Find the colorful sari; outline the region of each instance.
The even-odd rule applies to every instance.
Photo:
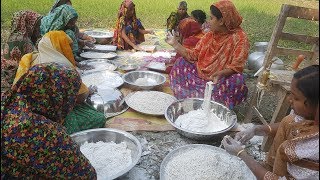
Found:
[[[169,75],[171,88],[177,98],[203,97],[206,82],[210,80],[210,76],[215,73],[225,69],[230,69],[235,71],[236,73],[228,77],[224,77],[218,81],[213,90],[212,96],[212,100],[222,103],[231,109],[246,99],[248,90],[243,77],[242,72],[249,53],[249,42],[246,33],[242,30],[240,26],[242,19],[233,5],[231,1],[220,1],[214,4],[221,12],[228,32],[220,33],[210,31],[203,36],[193,49],[187,49],[187,57],[184,57],[177,60]],[[195,63],[192,64],[186,61],[188,60]]]
[[[132,47],[127,43],[124,40],[121,36],[123,28],[124,30],[125,28],[125,32],[129,39],[135,44],[139,44],[145,41],[144,34],[140,33],[139,30],[140,29],[144,30],[144,28],[140,20],[136,18],[135,5],[132,1],[124,0],[120,6],[117,20],[115,30],[114,29],[113,43],[118,49],[122,49],[126,50],[128,49],[132,49]],[[133,6],[133,14],[132,18],[128,19],[127,17],[129,6]]]
[[[32,36],[36,26],[39,22],[42,16],[40,14],[30,11],[20,11],[13,14],[11,25],[11,32],[7,41],[1,48],[1,85],[6,88],[10,88],[14,78],[15,73],[18,67],[18,63],[20,62],[22,56],[35,50],[36,48],[34,43],[32,39]]]
[[[2,138],[1,142],[2,146],[1,153],[1,172],[4,178],[35,179],[49,179],[53,177],[61,179],[68,179],[76,177],[80,179],[92,179],[96,178],[96,173],[94,168],[80,150],[80,146],[76,144],[66,132],[64,126],[62,126],[64,118],[73,108],[76,101],[76,96],[79,89],[81,81],[79,75],[74,69],[54,63],[38,64],[31,67],[27,73],[23,75],[11,89],[4,93],[1,99],[1,124]]]
[[[16,75],[15,82],[17,82],[20,78],[24,74],[28,71],[28,69],[34,65],[44,63],[55,62],[63,65],[69,67],[76,68],[75,64],[75,60],[70,45],[72,41],[64,31],[51,31],[46,33],[40,41],[38,46],[39,52],[37,53],[31,53],[24,56],[21,61]],[[79,131],[88,129],[104,127],[106,120],[104,114],[96,110],[91,106],[84,102],[80,104],[77,104],[73,110],[67,115],[65,119],[64,124],[67,130],[67,133],[71,134]],[[78,92],[78,95],[90,92],[85,84],[81,83],[81,86]]]
[[[66,34],[73,40],[72,49],[74,56],[78,54],[79,48],[77,39],[75,29],[65,29],[67,24],[71,19],[79,17],[76,11],[72,6],[65,4],[63,4],[56,8],[55,8],[53,12],[42,18],[41,23],[40,30],[42,35],[43,35],[50,31],[56,30],[60,30],[65,31]]]
[[[310,180],[315,179],[319,179],[319,124],[315,124],[315,120],[306,120],[294,114],[290,114],[283,119],[280,124],[272,145],[268,153],[266,161],[267,164],[272,167],[273,171],[268,171],[265,175],[264,180],[276,180],[280,178],[293,179],[306,179]]]

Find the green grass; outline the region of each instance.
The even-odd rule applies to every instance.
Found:
[[[253,43],[259,41],[269,41],[274,26],[282,4],[284,3],[310,7],[319,9],[319,1],[309,0],[267,0],[233,0],[233,1],[243,17],[242,27],[248,34],[251,45],[251,49],[253,50]],[[73,5],[79,14],[78,25],[81,28],[104,28],[111,29],[114,27],[118,10],[122,0],[72,0]],[[141,19],[146,28],[165,28],[166,19],[170,12],[176,10],[176,7],[180,0],[134,0],[136,7],[137,17]],[[1,43],[5,39],[10,28],[10,24],[12,13],[21,10],[32,10],[38,12],[43,15],[46,15],[50,9],[54,1],[44,0],[1,0],[1,31],[5,30],[2,34]],[[287,31],[292,31],[314,35],[318,35],[319,27],[319,23],[308,23],[293,21],[291,19],[286,27]],[[188,12],[197,9],[203,9],[209,17],[209,6],[216,1],[210,0],[188,0]],[[300,45],[293,44],[293,45],[300,46]],[[307,48],[307,46],[302,47]]]

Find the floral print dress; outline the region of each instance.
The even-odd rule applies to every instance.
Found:
[[[30,68],[28,72],[22,76],[12,88],[4,93],[1,98],[1,126],[2,134],[1,143],[2,147],[1,152],[1,174],[6,178],[19,178],[42,179],[54,178],[65,179],[69,178],[86,179],[96,179],[96,173],[93,167],[81,152],[79,147],[66,132],[64,126],[62,126],[64,117],[73,109],[76,100],[76,96],[79,89],[81,81],[79,75],[74,69],[54,63],[37,64]]]

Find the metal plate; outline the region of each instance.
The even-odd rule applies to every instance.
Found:
[[[166,69],[165,63],[155,62],[151,62],[147,65],[148,69],[156,71],[164,72]]]
[[[89,52],[84,52],[79,55],[82,57],[88,59],[111,59],[117,56],[117,53],[113,52],[105,53],[98,52],[88,51]]]
[[[193,144],[191,145],[186,145],[178,148],[174,150],[167,154],[165,158],[163,160],[160,167],[160,180],[167,180],[167,166],[170,161],[178,156],[181,156],[181,154],[189,152],[192,150],[205,150],[203,149],[209,150],[212,152],[212,156],[216,156],[217,155],[221,157],[221,162],[226,164],[230,163],[230,159],[240,163],[234,164],[230,164],[230,168],[227,170],[231,172],[229,173],[234,173],[232,168],[237,168],[237,169],[246,180],[254,180],[256,179],[252,172],[250,170],[243,161],[236,157],[231,155],[221,148],[216,147],[214,146],[202,144]],[[185,164],[185,166],[192,166],[188,168],[198,168],[191,163],[189,164]],[[212,179],[219,179],[216,177],[212,177]],[[187,159],[190,157],[184,157]],[[180,167],[176,167],[177,169]],[[238,170],[240,169],[241,171]]]
[[[98,71],[102,71],[106,70],[113,71],[117,69],[117,66],[113,63],[103,59],[90,59],[92,60],[88,60],[79,62],[79,64],[84,65],[88,65],[93,67],[93,69],[83,70],[83,72],[84,74],[93,72]]]
[[[109,87],[114,88],[120,87],[124,82],[120,75],[118,73],[106,70],[107,71],[100,71],[89,73],[83,74],[81,78],[82,78],[83,83],[87,86],[94,85],[98,87],[98,89],[104,89]]]
[[[89,31],[85,31],[84,33],[94,38],[112,38],[113,36],[113,32],[107,31],[91,30]]]
[[[117,46],[109,45],[102,45],[96,44],[95,43],[94,48],[90,48],[86,46],[83,48],[84,50],[89,51],[106,52],[110,52],[111,51],[115,52],[117,48]]]
[[[166,108],[175,101],[177,101],[175,97],[169,94],[157,91],[137,91],[129,94],[125,97],[125,100],[128,106],[138,112],[149,115],[153,115],[157,116],[164,115]],[[148,98],[150,95],[151,92],[154,98]]]

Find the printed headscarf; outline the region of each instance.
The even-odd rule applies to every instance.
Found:
[[[8,60],[10,59],[19,62],[22,56],[25,54],[32,52],[35,48],[33,43],[31,39],[31,37],[38,22],[42,17],[41,15],[35,12],[31,11],[20,11],[15,13],[14,13],[12,18],[11,25],[11,32],[9,36],[8,41],[3,45],[2,50],[2,57]]]
[[[225,25],[229,31],[233,31],[239,27],[242,22],[242,18],[238,11],[234,5],[230,0],[221,0],[217,2],[212,4],[213,5],[219,9],[222,14],[222,17]]]
[[[71,0],[56,0],[54,4],[49,12],[50,13],[54,12],[55,8],[59,7],[59,6],[68,3],[66,2],[70,2],[71,4]]]
[[[46,63],[42,64],[38,64],[30,68],[28,72],[22,76],[13,87],[2,95],[1,104],[1,116],[2,120],[19,118],[22,121],[36,114],[36,116],[43,116],[51,120],[60,124],[63,124],[63,120],[73,108],[76,102],[76,95],[79,90],[81,81],[80,76],[74,68],[68,67],[55,63]],[[23,114],[23,116],[19,115]]]
[[[123,39],[122,40],[121,34],[122,30],[127,26],[131,26],[132,30],[138,32],[139,28],[144,29],[140,21],[137,19],[135,9],[135,4],[131,1],[133,0],[124,0],[121,4],[119,10],[116,25],[114,32],[113,40],[113,44],[115,45],[120,49],[128,49],[127,45]],[[134,43],[139,43],[144,41],[145,40],[143,34],[139,33],[135,34],[132,33],[128,34],[128,38]],[[128,10],[129,8],[133,8],[133,15],[131,19],[127,19]]]
[[[72,6],[65,4],[56,8],[54,12],[49,14],[46,16],[42,18],[41,23],[40,30],[41,28],[41,34],[43,35],[48,32],[54,30],[64,30],[65,32],[65,28],[69,21],[73,18],[79,17],[76,11]]]
[[[178,30],[183,39],[188,38],[190,36],[195,35],[201,32],[202,32],[201,27],[201,25],[195,20],[191,18],[186,18],[181,21],[178,26]]]

